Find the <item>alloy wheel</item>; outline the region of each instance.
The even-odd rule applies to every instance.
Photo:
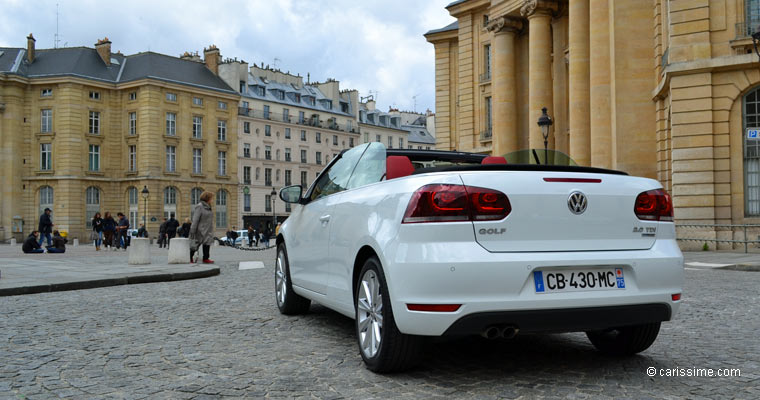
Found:
[[[285,300],[287,285],[287,276],[285,270],[283,266],[284,260],[284,253],[279,250],[278,255],[276,262],[275,280],[276,286],[276,294],[278,305],[284,304]]]
[[[365,356],[370,358],[376,356],[381,344],[383,323],[382,296],[380,292],[380,283],[376,272],[372,270],[366,271],[361,280],[357,298],[357,311],[360,347]]]

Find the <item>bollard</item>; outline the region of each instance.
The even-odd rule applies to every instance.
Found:
[[[10,246],[14,246],[18,243],[17,242],[15,238],[11,238],[10,241]]]
[[[79,246],[79,240],[80,239],[77,238],[73,239],[73,246]]]
[[[185,264],[190,263],[190,239],[186,238],[174,238],[169,242],[168,259],[168,264]]]
[[[150,256],[150,240],[146,238],[132,238],[131,244],[128,251],[128,265],[142,265],[151,263]]]

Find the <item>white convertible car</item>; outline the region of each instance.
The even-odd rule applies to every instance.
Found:
[[[447,335],[482,335],[487,338],[512,337],[519,333],[562,332],[585,332],[595,347],[608,354],[629,355],[646,350],[657,337],[661,322],[671,320],[680,306],[683,281],[683,257],[676,242],[671,198],[657,181],[610,170],[574,166],[507,163],[507,159],[472,153],[386,149],[381,143],[368,143],[343,152],[326,167],[305,194],[299,185],[282,188],[280,198],[297,206],[279,230],[275,278],[277,307],[284,314],[306,313],[312,300],[354,319],[360,352],[368,368],[377,372],[399,371],[414,365],[425,337]]]

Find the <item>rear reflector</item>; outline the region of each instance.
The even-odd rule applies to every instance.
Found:
[[[636,215],[640,220],[660,221],[673,221],[673,206],[671,197],[664,189],[657,189],[641,193],[637,196],[634,207],[634,211]]]
[[[511,211],[511,205],[507,197],[504,193],[491,189],[451,184],[430,184],[422,187],[413,193],[405,213],[402,223],[453,222],[494,220],[500,220],[506,217]]]
[[[679,294],[672,294],[672,301],[680,301],[681,299],[681,293],[677,293]]]
[[[408,310],[413,311],[436,312],[454,312],[458,310],[461,306],[461,304],[407,304]]]
[[[601,183],[602,181],[601,179],[579,178],[546,178],[546,177],[542,179],[546,182],[551,182],[574,183]]]

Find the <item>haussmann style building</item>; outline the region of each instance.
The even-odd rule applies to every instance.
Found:
[[[658,179],[673,196],[677,224],[760,224],[760,141],[756,132],[760,125],[760,64],[750,36],[760,25],[760,0],[459,0],[445,7],[456,21],[445,27],[429,31],[424,37],[435,46],[436,84],[436,148],[503,154],[516,150],[544,147],[544,140],[537,122],[544,106],[554,122],[548,139],[548,147],[566,152],[581,165],[618,169],[632,174]],[[743,240],[743,229],[711,226],[692,231],[685,227],[679,228],[679,236]],[[755,228],[747,236],[759,234]]]

